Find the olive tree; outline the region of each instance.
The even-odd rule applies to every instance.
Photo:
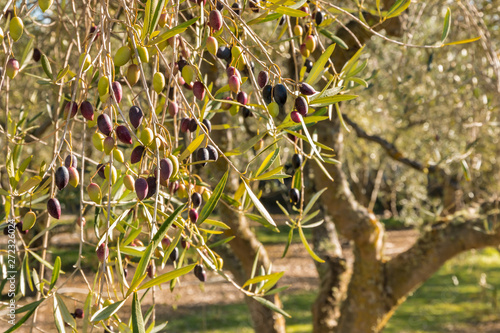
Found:
[[[379,331],[406,296],[451,257],[464,250],[498,244],[497,229],[483,230],[483,217],[457,215],[441,227],[429,229],[411,249],[388,261],[384,256],[383,227],[377,216],[354,198],[344,168],[343,136],[349,125],[361,139],[377,142],[391,157],[418,170],[446,175],[442,166],[428,166],[405,157],[390,142],[366,133],[350,114],[344,114],[339,103],[351,104],[367,85],[364,45],[373,36],[402,48],[445,49],[451,25],[450,11],[443,16],[442,38],[435,44],[414,44],[393,39],[402,36],[402,16],[411,1],[387,1],[347,8],[324,1],[257,2],[135,0],[74,2],[41,0],[18,3],[7,1],[0,16],[3,54],[1,78],[4,164],[2,170],[2,190],[5,235],[15,241],[15,263],[19,283],[15,293],[17,301],[32,290],[37,300],[20,308],[9,332],[23,325],[37,327],[40,305],[52,301],[55,329],[65,331],[65,325],[84,332],[97,326],[135,332],[165,328],[165,320],[156,316],[155,301],[166,288],[174,289],[188,272],[204,283],[211,274],[219,274],[245,296],[256,332],[285,332],[286,309],[282,309],[277,283],[286,272],[273,271],[270,257],[249,226],[250,219],[278,233],[276,222],[261,201],[260,183],[275,181],[287,188],[289,207],[279,206],[288,219],[290,245],[293,233],[298,233],[305,249],[317,263],[321,281],[320,295],[313,308],[315,331],[364,332]],[[80,235],[79,256],[71,272],[62,272],[61,265],[66,258],[53,258],[47,253],[52,234],[65,225],[61,221],[72,200],[76,203]],[[87,282],[88,294],[80,307],[70,311],[68,299],[59,289],[79,275]],[[355,258],[350,276],[338,244],[337,232],[354,243]],[[99,262],[94,277],[82,269],[82,249],[90,243]],[[153,304],[144,314],[140,303],[150,296]],[[313,228],[314,240],[306,239],[303,228]],[[131,316],[119,310],[126,303],[132,306]],[[290,176],[283,168],[290,160],[294,171]],[[87,239],[84,227],[91,229],[93,236]],[[315,194],[306,185],[313,184]]]

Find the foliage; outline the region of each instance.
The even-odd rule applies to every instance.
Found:
[[[2,108],[6,179],[2,179],[3,219],[12,218],[17,222],[19,282],[16,299],[34,291],[40,301],[33,302],[23,321],[35,316],[40,303],[52,301],[55,327],[63,332],[65,325],[76,326],[76,319],[82,319],[84,327],[111,325],[123,331],[143,332],[162,328],[166,324],[155,320],[155,306],[144,312],[141,307],[144,289],[148,295],[167,288],[174,289],[184,275],[192,271],[201,282],[207,281],[206,269],[220,275],[246,296],[283,315],[290,315],[267,298],[282,289],[273,289],[283,273],[255,265],[247,283],[239,285],[226,273],[217,246],[232,239],[225,223],[214,219],[213,212],[223,204],[276,232],[281,231],[263,203],[258,183],[275,181],[287,187],[290,206],[280,208],[287,217],[288,245],[297,233],[305,249],[316,262],[323,262],[307,241],[307,230],[322,223],[314,206],[324,189],[306,198],[304,168],[315,162],[328,174],[324,164],[338,164],[332,148],[316,139],[314,125],[331,119],[340,102],[350,103],[366,91],[364,48],[360,48],[338,73],[330,59],[336,47],[347,47],[333,32],[337,18],[354,17],[350,10],[317,1],[245,2],[241,9],[226,2],[168,2],[163,0],[90,2],[56,2],[41,0],[36,3],[10,1],[0,19],[5,31],[2,42],[0,90],[6,97]],[[64,255],[53,258],[47,254],[51,235],[63,226],[61,214],[76,213],[80,228],[79,255],[70,265]],[[72,313],[58,289],[80,272],[88,280],[88,294],[81,311]],[[378,3],[367,10],[379,14],[380,23],[404,13],[411,1],[398,1],[385,12]],[[95,279],[88,278],[82,269],[83,251],[91,243],[95,253]],[[446,12],[440,43],[429,48],[441,48],[450,32],[450,11]],[[290,174],[286,174],[286,162],[295,154],[303,158]],[[31,231],[23,230],[22,223],[33,211],[38,218]],[[128,323],[119,311],[126,302],[132,302],[132,318]],[[156,266],[162,271],[170,259],[175,269],[156,275]],[[224,141],[224,136],[239,131],[233,139]],[[83,219],[89,210],[94,221]],[[310,69],[304,60],[315,59]],[[234,191],[228,189],[228,182],[236,184]],[[355,18],[359,24],[365,24],[363,18]],[[300,96],[306,105],[297,105]],[[84,233],[85,224],[92,234]]]

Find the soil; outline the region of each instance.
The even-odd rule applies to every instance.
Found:
[[[217,304],[222,305],[242,303],[244,299],[243,294],[237,291],[233,285],[220,276],[208,271],[208,281],[202,286],[192,273],[185,276],[171,293],[168,284],[164,284],[162,290],[157,290],[155,296],[157,307],[157,316],[162,317],[168,317],[174,310],[176,318],[194,311],[205,305]],[[302,243],[292,243],[285,258],[280,258],[283,252],[284,244],[277,244],[265,245],[273,262],[273,271],[285,271],[286,273],[280,281],[280,285],[291,285],[286,293],[313,291],[317,289],[318,278],[314,263],[310,256],[304,251]],[[82,307],[89,290],[86,283],[92,284],[95,274],[86,272],[87,283],[82,274],[78,272],[62,286],[58,290],[70,312]],[[408,249],[416,240],[417,232],[413,230],[387,231],[386,247],[385,252],[387,256],[391,257]],[[37,326],[40,332],[54,332],[52,301],[45,301],[38,310]],[[499,332],[500,322],[481,324],[481,329],[477,326],[471,331],[462,330],[453,332],[461,333],[484,332]],[[77,244],[79,236],[74,233],[57,235],[52,241],[57,241],[62,245]],[[141,304],[147,308],[152,302],[152,297],[150,292]],[[157,268],[157,275],[167,272],[174,268],[168,264],[163,270]],[[352,255],[349,244],[345,244],[345,253],[348,260]],[[27,297],[17,303],[22,305],[32,302],[35,298]],[[126,303],[120,311],[122,313],[130,313],[130,303]],[[121,298],[121,292],[117,290],[103,290],[105,296],[116,292]],[[0,330],[8,327],[2,319],[6,317],[3,314],[0,323]],[[29,332],[29,324],[25,326],[18,332]],[[132,280],[133,270],[129,270],[128,282]],[[72,273],[66,273],[66,277]],[[18,315],[19,320],[22,315]]]

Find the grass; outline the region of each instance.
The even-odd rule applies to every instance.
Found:
[[[473,331],[474,326],[478,323],[490,321],[499,319],[498,311],[495,307],[498,300],[493,290],[500,288],[500,254],[495,248],[462,254],[447,263],[406,301],[402,304],[388,324],[385,333],[424,332],[428,333],[450,331],[469,328]],[[485,274],[486,280],[494,289],[483,290],[479,284],[482,274]]]
[[[491,321],[500,319],[496,309],[493,290],[488,290],[483,293],[479,283],[482,274],[486,274],[486,281],[495,288],[500,289],[500,253],[492,248],[460,255],[447,263],[431,278],[402,304],[388,323],[384,333],[431,333],[452,332],[458,329],[463,329],[473,333],[477,331],[475,327],[478,323]],[[242,333],[252,332],[250,318],[245,303],[229,305],[214,305],[196,310],[191,309],[189,314],[177,316],[171,320],[168,326],[170,332],[200,332],[223,333],[235,332]],[[287,320],[287,332],[311,332],[312,328],[310,307],[316,296],[315,292],[298,292],[281,295],[285,310],[293,317]]]

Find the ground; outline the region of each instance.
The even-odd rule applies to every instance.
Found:
[[[448,263],[408,299],[398,310],[385,329],[386,333],[449,332],[465,333],[480,332],[488,333],[500,332],[500,317],[498,313],[496,288],[500,287],[500,256],[498,251],[489,249],[461,255]],[[247,312],[243,297],[232,285],[214,273],[209,273],[207,283],[202,284],[191,274],[185,275],[172,293],[167,285],[156,291],[156,315],[157,323],[169,321],[167,332],[252,332],[250,317]],[[281,294],[284,307],[293,317],[287,320],[287,332],[311,332],[311,305],[316,297],[317,273],[313,262],[298,239],[294,239],[286,258],[281,258],[284,246],[283,236],[276,236],[258,228],[260,236],[273,260],[273,271],[286,271],[279,286],[291,285],[289,289]],[[82,306],[89,290],[81,274],[75,274],[73,278],[61,287],[58,291],[70,311]],[[387,232],[386,254],[392,256],[405,250],[416,240],[417,232],[410,230],[400,230]],[[78,242],[78,235],[73,232],[56,235],[52,242],[59,245],[51,251],[69,261],[74,254],[74,247]],[[52,302],[44,302],[39,312],[38,326],[45,332],[53,332]],[[152,300],[150,295],[143,300],[143,313],[147,311]],[[130,304],[126,304],[120,311],[125,320],[130,312]],[[93,272],[84,271],[89,283],[93,283]],[[168,264],[163,270],[157,270],[158,274],[167,272],[173,268]],[[116,292],[121,296],[120,290],[104,290],[105,295]],[[27,297],[19,302],[24,304],[34,300]],[[5,322],[0,321],[0,328],[7,327]],[[20,332],[29,332],[28,327],[24,327]],[[134,271],[130,271],[128,279],[130,281]],[[349,247],[347,243],[345,252],[349,254]],[[61,277],[63,281],[69,274]],[[65,271],[70,272],[71,265]]]

